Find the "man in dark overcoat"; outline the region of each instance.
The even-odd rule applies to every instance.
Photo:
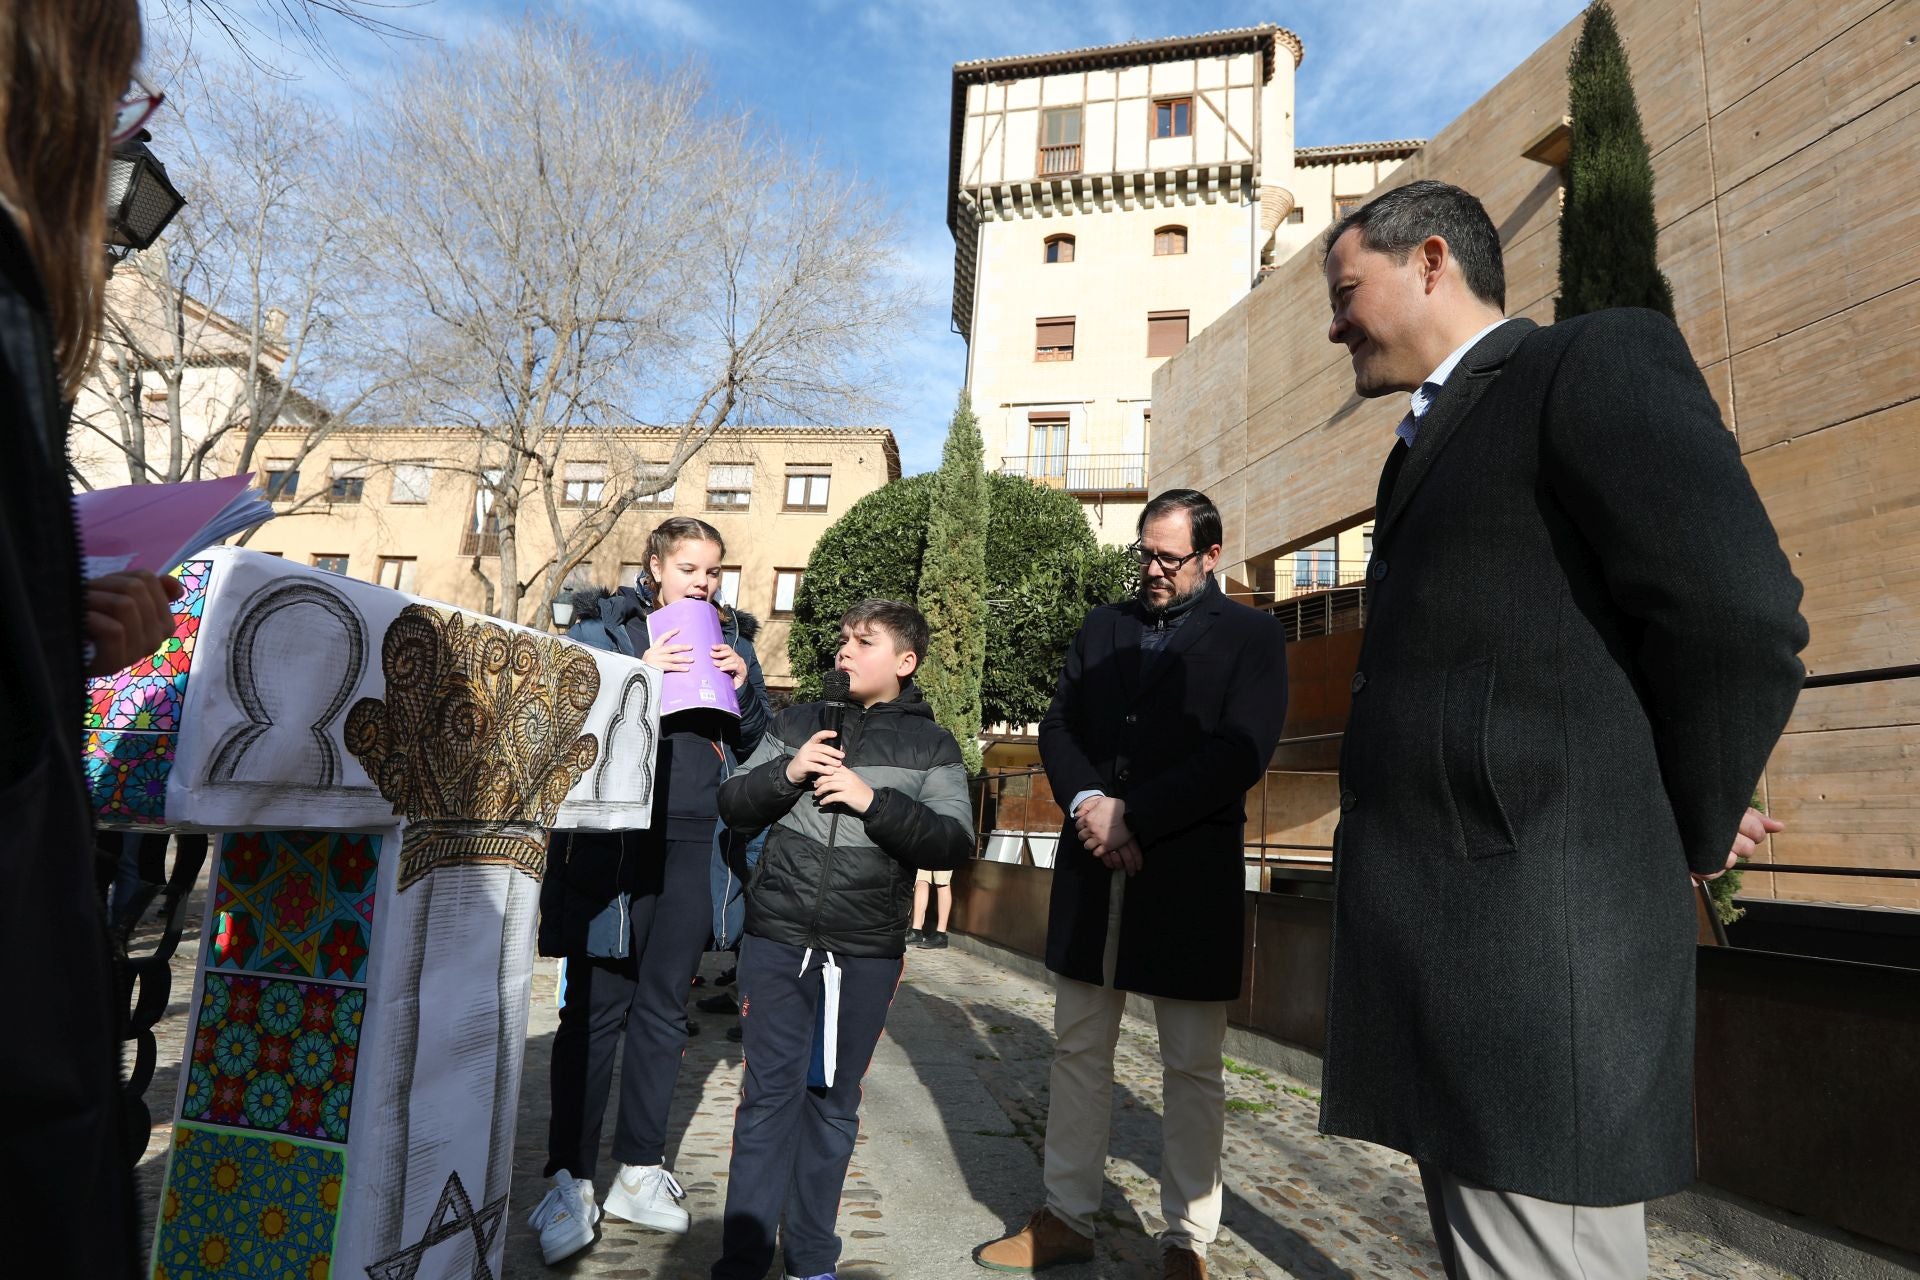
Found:
[[[1391,1146],[1417,1159],[1449,1277],[1645,1277],[1644,1201],[1684,1188],[1694,1176],[1691,1119],[1696,914],[1688,877],[1711,878],[1771,829],[1748,803],[1803,681],[1801,591],[1685,341],[1669,319],[1647,310],[1604,310],[1545,328],[1506,318],[1499,238],[1478,199],[1444,183],[1423,180],[1387,193],[1338,222],[1326,240],[1332,340],[1349,348],[1359,395],[1414,394],[1379,482],[1366,629],[1342,755],[1334,937],[1321,1130]]]
[[[1020,1232],[980,1247],[975,1260],[995,1270],[1026,1271],[1093,1257],[1094,1222],[1104,1187],[1115,1044],[1128,992],[1153,998],[1164,1074],[1162,1189],[1164,1275],[1204,1278],[1206,1248],[1216,1235],[1221,1211],[1225,1089],[1221,1063],[1228,1004],[1240,994],[1243,962],[1245,796],[1265,775],[1287,708],[1284,633],[1277,619],[1228,600],[1211,577],[1221,557],[1222,525],[1215,505],[1196,490],[1172,490],[1155,497],[1143,510],[1134,547],[1142,573],[1137,598],[1090,611],[1071,648],[1052,704],[1040,727],[1040,749],[1053,794],[1068,802],[1052,884],[1046,962],[1056,979],[1056,1053],[1051,1073],[1044,1169],[1046,1204]]]

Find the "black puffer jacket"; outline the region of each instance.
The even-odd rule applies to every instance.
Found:
[[[826,703],[807,703],[781,712],[749,762],[720,788],[720,814],[730,827],[745,831],[773,828],[747,890],[746,932],[780,942],[856,957],[902,956],[916,869],[955,869],[973,853],[972,812],[961,754],[952,735],[938,725],[917,688],[909,684],[896,700],[847,713],[842,732],[847,764],[876,791],[866,815],[857,815],[842,805],[823,806],[786,778],[786,766],[798,747],[826,726]]]

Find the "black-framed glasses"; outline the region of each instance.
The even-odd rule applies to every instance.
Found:
[[[136,73],[132,78],[132,83],[116,109],[113,131],[109,140],[111,144],[119,144],[137,136],[158,109],[164,99],[164,94],[154,89]]]
[[[1176,573],[1186,564],[1202,555],[1204,550],[1196,550],[1183,555],[1176,556],[1169,552],[1149,552],[1140,542],[1136,541],[1125,548],[1143,570],[1150,564],[1157,565],[1164,574],[1171,575]]]

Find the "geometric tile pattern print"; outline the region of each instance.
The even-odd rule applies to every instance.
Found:
[[[112,675],[92,679],[87,689],[85,770],[96,813],[104,822],[154,826],[164,821],[166,781],[172,767],[187,682],[202,622],[212,562],[196,559],[173,571],[186,591],[172,606],[174,632],[155,653]]]
[[[328,1280],[334,1246],[345,1164],[345,1149],[183,1124],[177,1126],[157,1228],[153,1274],[156,1280],[185,1280],[189,1277],[236,1276]]]
[[[174,575],[186,590],[182,599],[171,604],[175,630],[155,653],[112,675],[93,678],[88,685],[88,708],[85,724],[90,729],[161,731],[177,731],[180,727],[180,710],[204,611],[211,561],[186,562]]]
[[[196,1023],[182,1109],[185,1119],[339,1143],[347,1141],[354,1079],[366,994],[363,988],[207,972]]]
[[[215,889],[215,934],[209,954],[209,966],[225,969],[364,983],[371,936],[380,839],[377,835],[295,831],[233,832],[223,837]]]

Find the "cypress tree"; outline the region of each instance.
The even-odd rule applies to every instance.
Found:
[[[1590,7],[1569,61],[1569,113],[1572,119],[1564,204],[1560,224],[1560,293],[1554,314],[1557,321],[1609,307],[1638,306],[1673,316],[1672,288],[1658,266],[1651,161],[1636,103],[1628,60],[1607,0],[1598,0]]]
[[[982,437],[967,394],[962,391],[950,425],[941,465],[933,480],[926,549],[920,575],[918,605],[928,622],[932,639],[918,680],[939,722],[957,738],[970,775],[981,769],[982,688],[987,631],[987,552],[989,496]]]

